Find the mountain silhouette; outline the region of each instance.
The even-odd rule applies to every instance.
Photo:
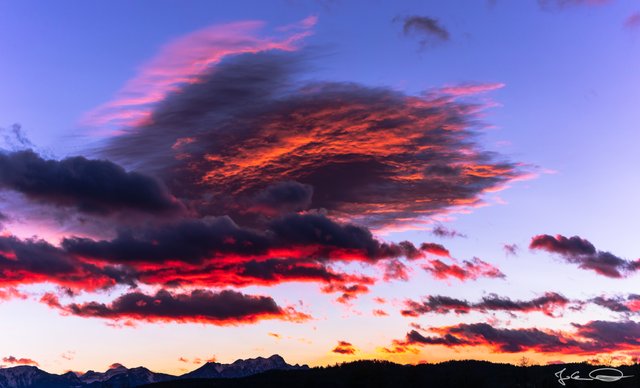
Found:
[[[401,365],[386,361],[358,361],[325,367],[314,367],[291,365],[277,354],[267,358],[240,359],[230,364],[209,362],[195,370],[180,376],[153,372],[143,367],[132,368],[116,365],[104,372],[89,371],[81,375],[70,372],[60,375],[47,373],[34,366],[19,366],[0,369],[0,388],[127,388],[134,387],[157,388],[194,388],[205,387],[228,388],[281,388],[286,387],[321,388],[386,388],[405,387],[462,388],[466,387],[483,388],[534,388],[561,387],[558,372],[563,379],[564,386],[592,388],[598,387],[621,388],[640,386],[640,365],[630,365],[614,368],[581,363],[538,366],[519,366],[471,360],[445,362],[437,364]],[[614,376],[624,376],[615,381],[603,381]],[[588,380],[590,373],[599,378]],[[572,375],[586,380],[571,379]]]

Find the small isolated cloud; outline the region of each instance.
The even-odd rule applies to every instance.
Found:
[[[503,88],[506,85],[503,83],[462,83],[464,84],[446,86],[439,89],[440,92],[446,94],[459,97],[473,95],[487,92]]]
[[[533,237],[529,247],[533,250],[542,250],[551,253],[556,254],[567,262],[578,265],[579,268],[594,271],[601,275],[612,278],[620,278],[625,277],[636,271],[640,268],[640,259],[633,261],[623,259],[607,252],[597,250],[591,242],[578,236],[574,236],[569,238],[561,235],[552,236],[550,235],[539,235]]]
[[[420,245],[420,249],[425,252],[429,253],[433,255],[448,257],[450,257],[450,252],[443,245],[435,243],[423,243]]]
[[[27,365],[38,366],[39,364],[35,361],[29,358],[17,358],[13,356],[3,357],[2,361],[8,364],[19,365]]]
[[[631,29],[635,29],[640,28],[640,11],[632,13],[626,20],[625,19],[624,25],[626,28]]]
[[[403,32],[405,36],[415,35],[420,37],[419,45],[423,48],[445,42],[450,41],[450,32],[444,27],[443,27],[437,19],[425,16],[412,15],[404,18],[396,17],[393,21],[402,21],[403,25]]]
[[[518,254],[519,248],[517,244],[504,244],[503,247],[504,250],[507,255],[515,256]]]
[[[437,225],[432,229],[431,233],[436,236],[442,238],[448,238],[461,237],[465,238],[468,237],[464,234],[460,233],[456,230],[450,229],[442,225]]]
[[[576,6],[599,6],[609,4],[614,0],[538,0],[539,7],[543,10],[558,10]]]
[[[383,310],[379,309],[378,309],[374,309],[372,313],[374,316],[381,317],[387,316],[390,315]]]
[[[496,267],[476,257],[471,260],[465,260],[460,263],[456,260],[451,264],[447,264],[440,260],[430,260],[428,265],[423,267],[426,271],[431,273],[435,278],[440,279],[456,278],[462,281],[475,280],[482,277],[493,278],[505,278],[506,276]]]
[[[356,350],[351,343],[344,341],[339,341],[337,346],[332,350],[332,352],[345,355],[351,355],[355,354]]]

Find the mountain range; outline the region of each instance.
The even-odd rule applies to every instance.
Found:
[[[230,364],[225,364],[214,362],[208,362],[199,368],[183,375],[179,376],[153,372],[143,367],[127,368],[120,364],[115,364],[104,372],[98,372],[91,370],[83,374],[70,372],[60,375],[48,373],[34,366],[19,366],[0,369],[0,388],[94,388],[103,387],[118,388],[133,387],[153,383],[184,379],[205,378],[236,378],[249,376],[271,370],[287,370],[308,369],[308,365],[288,365],[280,355],[274,355],[267,358],[259,357],[251,359],[240,359]]]

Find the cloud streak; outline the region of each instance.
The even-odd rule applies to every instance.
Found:
[[[553,292],[548,292],[541,296],[530,300],[513,300],[507,297],[503,297],[493,294],[483,297],[480,302],[474,303],[464,300],[438,295],[430,295],[420,302],[412,300],[405,300],[405,309],[401,311],[401,315],[415,317],[429,313],[444,314],[452,312],[459,314],[467,314],[473,311],[476,311],[484,313],[490,311],[502,311],[513,315],[513,313],[524,313],[539,312],[552,317],[556,316],[557,310],[565,308],[571,301],[560,294]]]
[[[278,319],[301,322],[310,317],[291,308],[281,308],[271,297],[247,295],[231,290],[225,290],[218,292],[198,289],[187,293],[172,293],[163,289],[152,295],[145,294],[140,292],[133,292],[122,295],[109,304],[94,302],[78,304],[61,305],[56,297],[50,294],[45,295],[43,302],[54,308],[59,309],[66,314],[83,317],[100,318],[112,320],[159,322],[204,323],[219,325],[231,325],[252,323],[265,319]]]
[[[565,261],[573,264],[577,264],[579,268],[593,271],[601,275],[612,278],[622,278],[628,276],[636,271],[640,268],[640,260],[631,261],[623,259],[607,252],[597,250],[591,242],[578,236],[574,236],[569,238],[561,235],[552,236],[550,235],[540,235],[532,237],[529,247],[533,250],[541,250],[558,255]]]
[[[486,347],[493,352],[504,353],[516,353],[529,351],[544,354],[589,355],[635,349],[639,344],[640,324],[633,321],[601,321],[597,320],[582,324],[573,323],[574,331],[570,332],[565,332],[532,328],[519,328],[515,329],[497,328],[485,323],[460,324],[452,326],[440,327],[435,327],[428,329],[436,335],[424,335],[415,330],[408,332],[403,340],[395,340],[390,348],[384,348],[387,353],[401,353],[414,350],[418,347],[433,345],[441,345],[454,348],[465,347]]]

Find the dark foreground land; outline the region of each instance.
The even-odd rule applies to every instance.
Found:
[[[279,388],[286,387],[317,388],[368,387],[374,388],[409,387],[457,388],[472,387],[478,388],[527,387],[554,388],[571,387],[606,387],[613,388],[640,387],[640,365],[623,366],[612,369],[596,369],[605,367],[586,364],[571,364],[521,367],[508,364],[497,364],[480,361],[455,361],[437,364],[403,365],[379,361],[358,361],[330,367],[313,368],[305,370],[273,370],[249,377],[230,379],[188,379],[145,385],[149,388],[194,388],[198,387],[235,388]],[[566,367],[561,376],[554,375]],[[623,374],[630,377],[615,379]],[[559,377],[565,378],[562,385]],[[590,380],[589,373],[596,378]],[[588,380],[577,380],[578,377]]]

